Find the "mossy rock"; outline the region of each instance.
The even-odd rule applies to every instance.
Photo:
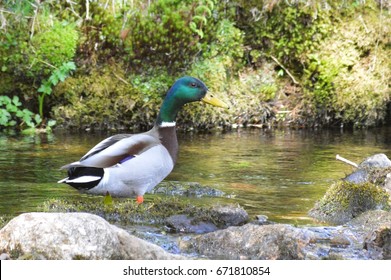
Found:
[[[39,211],[50,212],[88,212],[102,217],[110,222],[125,225],[148,225],[161,226],[165,225],[168,218],[174,215],[184,215],[189,217],[196,222],[207,222],[221,228],[235,224],[235,225],[244,223],[248,218],[247,212],[239,206],[235,205],[211,205],[203,207],[190,204],[186,199],[171,197],[164,198],[154,197],[152,201],[147,201],[140,205],[137,204],[134,199],[113,199],[113,203],[107,206],[102,197],[83,196],[82,198],[69,200],[57,199],[48,200],[40,207]],[[227,218],[227,214],[231,214],[232,218]]]
[[[390,205],[389,203],[390,197],[385,190],[371,183],[357,184],[345,181],[341,181],[334,184],[329,188],[324,197],[320,199],[310,211],[309,215],[318,220],[334,224],[343,224],[363,213],[369,210],[390,210]]]

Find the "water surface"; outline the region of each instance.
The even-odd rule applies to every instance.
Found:
[[[335,160],[336,153],[358,163],[366,157],[376,153],[391,155],[390,140],[391,128],[352,131],[340,130],[270,130],[248,129],[225,133],[219,132],[198,134],[194,133],[179,133],[180,153],[176,168],[165,180],[189,182],[196,182],[220,189],[234,196],[233,198],[195,198],[189,200],[195,204],[228,203],[238,203],[248,211],[250,215],[265,214],[273,221],[300,224],[310,224],[315,223],[307,215],[308,211],[333,182],[353,171],[352,167]],[[109,135],[86,133],[79,134],[56,133],[52,135],[20,136],[0,135],[0,215],[16,215],[23,212],[36,211],[38,206],[50,198],[70,198],[83,196],[67,185],[55,183],[67,175],[58,168],[70,162],[77,160],[95,144]],[[152,200],[155,196],[146,194],[146,200]]]

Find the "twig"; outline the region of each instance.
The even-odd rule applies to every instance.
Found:
[[[90,4],[89,1],[91,0],[86,0],[86,21],[89,21],[91,19],[89,13],[89,7],[90,9],[89,4]]]
[[[6,29],[7,23],[7,22],[2,10],[0,8],[0,18],[1,24],[0,29]]]
[[[74,15],[80,19],[83,18],[78,14],[76,13],[74,9],[73,4],[77,4],[76,3],[69,0],[67,0],[67,4],[68,2],[70,6],[70,8],[66,8],[66,10],[70,10]]]
[[[364,28],[366,33],[370,33],[369,29],[368,29],[366,24],[365,23],[361,15],[358,17],[359,20],[362,24]]]
[[[15,12],[12,12],[1,8],[0,11],[0,12],[5,13],[11,14],[15,15]]]
[[[125,80],[115,73],[113,71],[114,76],[116,77],[121,81],[128,85],[131,84]]]
[[[292,80],[294,83],[295,84],[299,84],[291,73],[276,59],[278,58],[275,58],[272,54],[270,57],[286,72]]]
[[[336,157],[336,159],[348,164],[353,166],[357,168],[358,168],[358,164],[355,163],[351,161],[344,158],[337,154]]]
[[[31,30],[30,39],[33,38],[34,33],[35,29],[35,24],[38,13],[39,6],[36,6],[31,3],[32,6],[35,7],[33,20],[32,23]]]

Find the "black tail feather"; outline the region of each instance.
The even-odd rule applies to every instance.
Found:
[[[88,190],[98,185],[101,180],[102,179],[104,174],[104,169],[102,168],[88,167],[73,167],[68,170],[68,180],[64,183],[66,183],[75,188],[79,190]],[[101,178],[94,181],[86,182],[66,182],[83,176],[96,176]]]

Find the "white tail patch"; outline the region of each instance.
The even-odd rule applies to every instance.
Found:
[[[58,181],[58,183],[87,183],[95,181],[101,180],[101,177],[99,176],[83,176],[69,180],[69,178],[61,179],[63,180]]]

